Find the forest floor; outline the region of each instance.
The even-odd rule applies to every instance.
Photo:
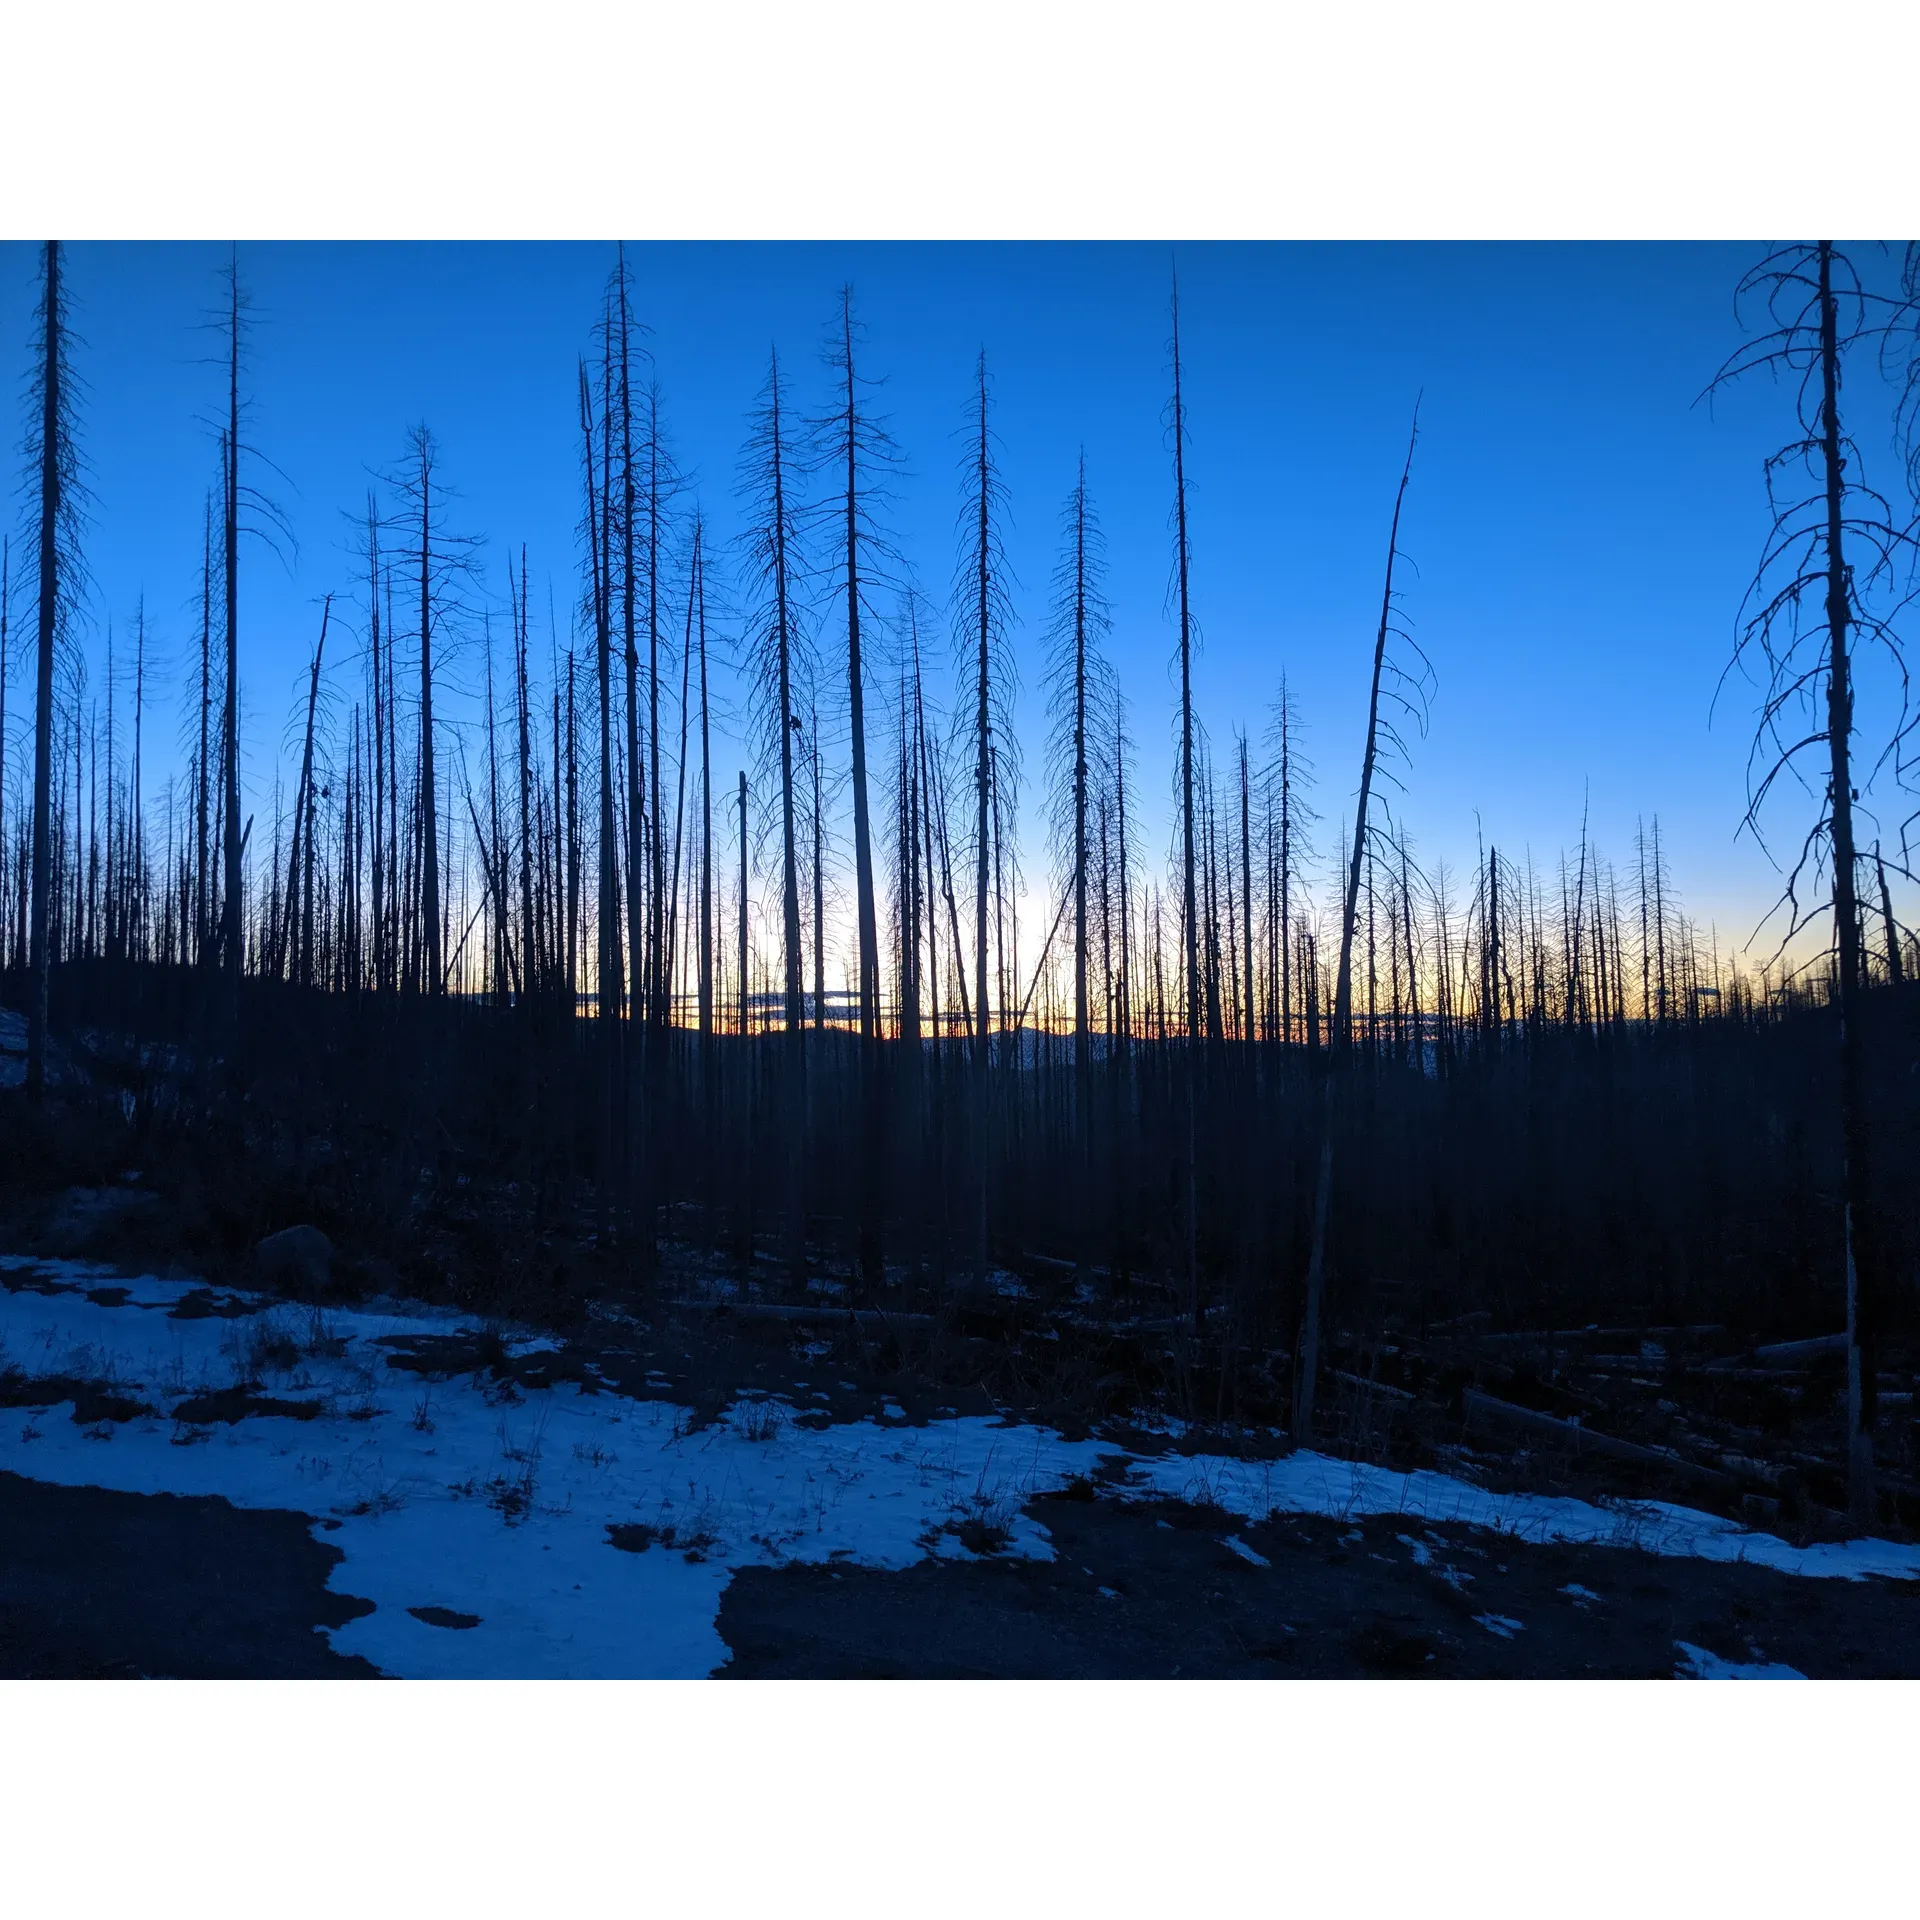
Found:
[[[813,1325],[607,1304],[565,1333],[510,1325],[387,1296],[335,1304],[36,1252],[0,1257],[0,1675],[789,1676],[1619,1676],[1920,1674],[1920,1546],[1818,1526],[1771,1532],[1670,1500],[1539,1490],[1539,1475],[1460,1460],[1452,1471],[1286,1448],[1272,1432],[1202,1429],[1165,1417],[1047,1420]]]

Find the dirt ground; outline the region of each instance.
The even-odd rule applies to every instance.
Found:
[[[326,1581],[342,1555],[316,1538],[312,1518],[299,1512],[240,1510],[222,1499],[138,1494],[48,1484],[0,1470],[0,1678],[232,1678],[373,1677],[369,1663],[334,1653],[323,1632],[371,1610],[369,1603],[328,1591]]]
[[[1920,1581],[1816,1579],[1620,1548],[1526,1545],[1468,1528],[1380,1518],[1349,1522],[1287,1515],[1248,1525],[1221,1511],[1134,1496],[1105,1481],[1030,1504],[1055,1545],[1053,1561],[1018,1560],[987,1548],[892,1571],[845,1565],[741,1568],[726,1587],[718,1619],[729,1677],[1670,1677],[1700,1650],[1721,1663],[1788,1667],[1813,1677],[1920,1677]],[[306,1513],[239,1510],[223,1500],[54,1486],[0,1470],[0,1677],[373,1677],[369,1663],[333,1653],[324,1632],[371,1610],[371,1603],[327,1588],[340,1556]],[[1005,1412],[982,1387],[923,1377],[864,1342],[809,1340],[804,1329],[732,1324],[733,1315],[671,1312],[575,1328],[563,1348],[510,1355],[496,1332],[391,1341],[388,1365],[429,1379],[481,1369],[529,1394],[566,1381],[639,1399],[673,1398],[703,1424],[748,1388],[791,1397],[807,1426],[873,1417],[884,1405],[917,1424],[955,1413]],[[137,1404],[96,1381],[37,1379],[7,1389],[36,1403],[71,1397],[76,1421],[127,1419]],[[232,1422],[270,1413],[304,1418],[318,1407],[233,1388],[188,1404],[194,1419]],[[176,1314],[250,1310],[207,1291],[185,1296]],[[1164,1443],[1110,1421],[1105,1436],[1145,1451]],[[429,1608],[418,1617],[456,1633],[473,1619]],[[4,1276],[9,1289],[45,1284],[24,1270]]]
[[[1687,1662],[1682,1641],[1732,1663],[1788,1665],[1811,1677],[1920,1677],[1920,1582],[1824,1580],[1605,1547],[1530,1546],[1456,1525],[1437,1528],[1380,1518],[1348,1523],[1292,1515],[1245,1527],[1223,1514],[1172,1502],[1133,1503],[1107,1498],[1034,1502],[1059,1556],[1051,1563],[986,1558],[925,1563],[903,1572],[821,1567],[740,1570],[724,1595],[718,1626],[734,1653],[727,1677],[1668,1678]]]
[[[1689,1660],[1682,1643],[1736,1664],[1782,1663],[1812,1677],[1920,1677],[1920,1582],[1819,1580],[1612,1548],[1528,1546],[1466,1528],[1287,1516],[1252,1525],[1184,1503],[1102,1497],[1033,1502],[1056,1547],[1052,1563],[984,1554],[888,1572],[852,1566],[742,1568],[725,1591],[718,1626],[733,1656],[718,1672],[732,1678],[1028,1677],[1331,1678],[1670,1677]],[[371,1609],[325,1586],[338,1555],[305,1514],[236,1509],[223,1500],[57,1487],[0,1471],[0,1678],[374,1677],[367,1662],[332,1653],[323,1632]]]

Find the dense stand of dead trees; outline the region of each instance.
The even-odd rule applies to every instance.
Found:
[[[1830,249],[1790,263],[1812,302],[1786,346],[1826,373],[1807,442],[1823,475],[1811,566],[1826,582],[1827,813],[1835,936],[1825,960],[1744,965],[1684,913],[1655,818],[1619,866],[1588,837],[1550,863],[1483,844],[1468,876],[1424,864],[1378,787],[1424,684],[1396,644],[1394,567],[1412,456],[1396,497],[1356,809],[1325,846],[1297,700],[1277,668],[1271,727],[1216,756],[1196,700],[1189,415],[1174,302],[1166,421],[1177,680],[1173,852],[1163,870],[1145,853],[1127,705],[1107,658],[1103,552],[1086,461],[1071,478],[1046,638],[1050,876],[1022,950],[1014,604],[986,354],[978,357],[963,430],[950,676],[931,663],[931,611],[886,521],[897,451],[876,411],[850,288],[826,335],[824,401],[806,416],[773,353],[740,470],[743,529],[728,567],[672,464],[632,275],[621,256],[578,378],[579,594],[538,611],[526,549],[507,555],[502,612],[424,424],[356,518],[360,578],[321,599],[295,713],[292,800],[255,824],[241,784],[242,533],[271,518],[242,480],[244,294],[236,260],[225,287],[224,402],[186,665],[181,770],[152,794],[142,783],[154,646],[144,604],[109,667],[103,716],[74,627],[84,592],[80,488],[59,249],[46,248],[35,369],[35,616],[18,619],[24,539],[0,558],[0,961],[29,1018],[31,1086],[46,1077],[49,980],[71,981],[71,1018],[135,1017],[257,1073],[313,1050],[270,1030],[262,997],[297,992],[334,1048],[379,1044],[378,1085],[430,1046],[460,1054],[393,1101],[541,1200],[586,1208],[603,1252],[648,1273],[664,1237],[728,1246],[755,1280],[771,1233],[789,1284],[834,1261],[872,1299],[900,1278],[988,1287],[997,1268],[1051,1258],[1088,1284],[1166,1295],[1198,1334],[1255,1327],[1297,1354],[1293,1421],[1307,1433],[1326,1317],[1366,1299],[1518,1292],[1539,1247],[1463,1254],[1530,1167],[1537,1189],[1520,1210],[1595,1208],[1634,1246],[1644,1298],[1705,1287],[1714,1233],[1676,1224],[1686,1183],[1673,1157],[1705,1152],[1723,1183],[1745,1179],[1701,1133],[1700,1088],[1766,1081],[1765,1114],[1816,1071],[1783,1036],[1774,1080],[1741,1053],[1838,1012],[1847,1274],[1860,1219],[1880,1221],[1874,1273],[1890,1275],[1913,1235],[1869,1167],[1868,989],[1910,987],[1920,952],[1895,915],[1886,859],[1855,844],[1844,698],[1860,596],[1846,569]],[[731,781],[714,763],[714,655],[740,661],[756,755]],[[36,636],[32,787],[6,746],[8,669],[25,631]],[[1581,1103],[1587,1140],[1525,1130],[1546,1089]],[[852,864],[851,959],[832,953],[831,860]],[[1662,1228],[1639,1247],[1619,1210],[1657,1190]],[[1846,1311],[1868,1331],[1893,1311],[1890,1278],[1861,1307],[1849,1278]],[[449,699],[452,659],[467,661],[478,702]]]

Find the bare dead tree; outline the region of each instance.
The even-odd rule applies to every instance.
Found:
[[[27,1092],[36,1103],[44,1097],[48,1046],[48,990],[51,955],[49,919],[52,896],[53,709],[58,656],[69,643],[86,580],[82,543],[86,499],[77,444],[77,381],[70,361],[75,338],[70,330],[60,242],[47,241],[42,249],[39,302],[36,311],[36,352],[28,388],[27,463],[37,485],[38,586],[32,819]]]
[[[225,663],[221,742],[225,815],[223,913],[221,945],[224,978],[223,1023],[231,1041],[237,1033],[242,962],[241,925],[242,872],[239,809],[238,650],[238,546],[240,534],[241,462],[239,375],[242,301],[235,248],[228,266],[228,404],[224,446],[223,570]]]
[[[131,952],[135,960],[148,958],[148,868],[145,836],[142,776],[142,752],[146,677],[147,627],[143,592],[137,614],[133,738],[130,778],[130,844],[131,880],[128,907],[132,927]],[[4,598],[4,587],[0,587],[0,598]],[[0,666],[0,678],[4,678],[4,668]]]
[[[537,972],[534,931],[532,797],[533,774],[530,732],[530,700],[528,676],[529,606],[526,548],[522,543],[518,593],[513,595],[517,775],[520,857],[519,913],[520,917],[521,973],[526,1000],[532,1002]],[[509,585],[512,589],[512,570],[509,558]]]
[[[291,903],[298,887],[301,905],[297,921],[297,936],[288,953],[293,977],[302,986],[312,986],[313,944],[313,832],[314,737],[324,653],[333,595],[329,594],[324,599],[320,632],[311,667],[300,775],[297,789],[287,882],[287,899]]]
[[[833,403],[809,424],[808,461],[812,471],[832,481],[814,511],[832,524],[838,558],[830,576],[845,615],[847,716],[849,729],[856,898],[857,985],[861,1041],[862,1128],[857,1259],[865,1288],[875,1291],[884,1278],[879,1224],[885,1202],[885,1115],[880,1052],[880,970],[870,808],[865,707],[867,667],[865,633],[878,624],[872,597],[887,580],[894,553],[883,519],[890,475],[900,457],[886,426],[865,398],[879,383],[858,372],[857,353],[864,332],[853,316],[851,285],[842,287],[838,314],[825,344],[824,357],[833,382]]]
[[[704,555],[704,520],[696,511],[692,532],[691,597],[698,651],[699,674],[701,771],[700,788],[699,944],[698,1027],[707,1056],[702,1067],[710,1067],[710,1044],[714,1033],[713,852],[712,839],[713,815],[709,694],[707,609]]]
[[[1274,877],[1270,891],[1272,919],[1277,923],[1270,938],[1272,962],[1278,975],[1279,1036],[1283,1044],[1291,1044],[1294,1034],[1294,974],[1292,944],[1295,893],[1306,875],[1304,852],[1320,819],[1310,802],[1312,766],[1300,749],[1301,724],[1297,703],[1284,673],[1268,726],[1267,740],[1273,755],[1272,776],[1278,784],[1279,812],[1269,851]]]
[[[441,797],[435,710],[436,642],[444,654],[453,646],[459,621],[470,611],[465,594],[475,569],[481,538],[449,530],[446,510],[452,494],[441,473],[438,442],[425,422],[409,428],[402,460],[385,480],[397,503],[388,523],[393,559],[406,570],[416,611],[415,636],[419,659],[419,703],[414,795],[418,811],[417,858],[419,893],[416,989],[435,996],[446,992],[449,963],[443,948]]]
[[[1889,619],[1874,611],[1874,594],[1890,587],[1915,545],[1882,496],[1862,481],[1860,451],[1842,428],[1839,397],[1848,352],[1884,337],[1894,311],[1864,288],[1850,261],[1828,241],[1785,246],[1767,255],[1741,281],[1736,300],[1758,304],[1768,325],[1725,362],[1706,393],[1761,368],[1797,380],[1797,436],[1767,460],[1770,530],[1739,618],[1733,660],[1761,686],[1762,705],[1749,764],[1749,796],[1744,825],[1764,847],[1761,810],[1784,775],[1814,799],[1817,814],[1786,877],[1780,908],[1787,918],[1783,946],[1822,912],[1830,910],[1840,1049],[1843,1174],[1840,1245],[1846,1299],[1849,1502],[1856,1520],[1872,1521],[1877,1507],[1872,1434],[1874,1348],[1883,1309],[1874,1222],[1861,1029],[1862,937],[1858,901],[1856,681],[1863,659],[1880,662],[1891,676],[1896,704],[1888,735],[1866,777],[1899,764],[1919,718],[1909,705],[1903,643]],[[1799,773],[1804,757],[1821,769],[1813,782]]]
[[[801,513],[790,415],[776,352],[770,354],[769,371],[742,464],[741,480],[749,517],[742,544],[754,605],[746,639],[754,688],[753,713],[763,771],[778,770],[785,1017],[790,1263],[798,1273],[805,1260],[803,1131],[800,1118],[806,1111],[802,942],[795,778],[795,744],[803,729],[799,710],[813,683],[811,651],[795,588],[802,569]]]
[[[596,423],[589,375],[584,359],[579,366],[580,416],[584,453],[585,511],[583,526],[587,545],[589,610],[593,629],[599,719],[597,855],[598,859],[596,988],[600,1093],[598,1152],[600,1238],[603,1249],[610,1244],[614,1095],[622,973],[619,934],[619,888],[613,783],[611,641],[604,481],[596,481],[595,452]],[[570,925],[577,923],[578,905],[570,899]],[[570,799],[570,809],[577,820],[577,802]],[[577,896],[578,880],[570,881]]]
[[[1045,685],[1054,722],[1049,743],[1048,786],[1054,844],[1065,860],[1064,886],[1073,904],[1073,1015],[1075,1110],[1082,1160],[1088,1162],[1082,1185],[1091,1193],[1092,1048],[1089,976],[1089,808],[1104,802],[1107,755],[1102,743],[1116,725],[1112,672],[1101,645],[1111,624],[1104,588],[1104,540],[1087,492],[1084,449],[1063,515],[1063,549],[1054,574],[1054,614],[1048,631]],[[1091,1219],[1081,1235],[1080,1262],[1085,1266]]]
[[[1173,277],[1170,299],[1172,389],[1168,425],[1174,457],[1174,595],[1178,626],[1178,656],[1180,677],[1179,756],[1185,982],[1185,1052],[1183,1060],[1185,1123],[1183,1180],[1185,1224],[1184,1273],[1188,1308],[1197,1334],[1202,1328],[1204,1309],[1199,1287],[1197,1090],[1202,1002],[1197,903],[1194,756],[1195,741],[1191,673],[1195,634],[1190,595],[1190,549],[1186,463],[1187,431],[1179,334],[1178,274]]]
[[[1352,957],[1364,860],[1369,846],[1369,807],[1383,737],[1382,698],[1394,612],[1394,570],[1399,554],[1398,533],[1417,432],[1418,406],[1394,503],[1380,617],[1373,654],[1368,719],[1342,914],[1328,1065],[1323,1079],[1318,1152],[1303,1321],[1295,1373],[1294,1444],[1306,1445],[1312,1436],[1331,1205],[1338,1090],[1351,1045]]]
[[[997,774],[1012,778],[1013,766],[998,750],[1002,734],[1011,742],[1011,728],[1001,725],[1011,694],[1011,662],[1006,639],[1011,620],[1008,571],[999,526],[1005,510],[1005,492],[994,454],[985,350],[977,359],[975,389],[962,468],[961,551],[954,592],[954,636],[969,689],[968,701],[975,796],[973,847],[975,863],[972,1120],[976,1167],[973,1246],[976,1284],[985,1285],[989,1255],[988,1198],[992,1155],[988,970],[990,905],[993,895],[991,823],[996,813]]]

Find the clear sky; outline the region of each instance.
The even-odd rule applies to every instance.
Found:
[[[954,563],[960,429],[976,351],[987,350],[1007,486],[1029,771],[1038,774],[1040,641],[1060,516],[1080,447],[1110,547],[1114,655],[1129,697],[1155,856],[1167,844],[1174,629],[1169,609],[1168,278],[1177,257],[1190,422],[1197,703],[1220,750],[1240,725],[1260,729],[1283,668],[1297,691],[1330,820],[1355,786],[1388,516],[1416,394],[1422,431],[1403,529],[1405,610],[1438,678],[1428,737],[1415,741],[1403,807],[1420,856],[1467,864],[1476,832],[1547,857],[1575,840],[1588,793],[1594,838],[1626,867],[1637,815],[1659,814],[1686,908],[1737,941],[1777,890],[1771,868],[1737,833],[1755,692],[1735,677],[1709,712],[1765,526],[1762,456],[1790,435],[1791,394],[1763,380],[1707,406],[1694,400],[1741,336],[1731,294],[1759,245],[1181,244],[649,244],[629,248],[674,448],[720,536],[738,527],[735,464],[771,346],[778,346],[803,407],[824,391],[818,346],[842,283],[851,281],[892,430],[908,456],[895,513],[901,547],[943,609]],[[246,244],[240,270],[253,299],[253,441],[281,472],[256,471],[299,535],[290,571],[257,546],[244,561],[242,666],[253,805],[271,805],[270,751],[288,735],[325,591],[358,594],[346,520],[417,420],[440,439],[455,528],[486,536],[487,586],[503,605],[505,554],[527,544],[540,640],[549,577],[564,633],[578,568],[577,355],[587,349],[613,253],[611,244]],[[94,244],[68,255],[93,493],[91,657],[98,663],[107,616],[123,631],[142,591],[164,655],[185,661],[221,378],[198,322],[218,298],[218,245]],[[33,247],[0,245],[0,345],[25,377],[37,261]],[[1861,369],[1855,384],[1867,473],[1894,489],[1883,398]],[[1777,815],[1783,846],[1797,841],[1811,804],[1796,794]],[[17,674],[7,703],[12,780],[27,681]],[[1043,869],[1029,777],[1029,881]]]

